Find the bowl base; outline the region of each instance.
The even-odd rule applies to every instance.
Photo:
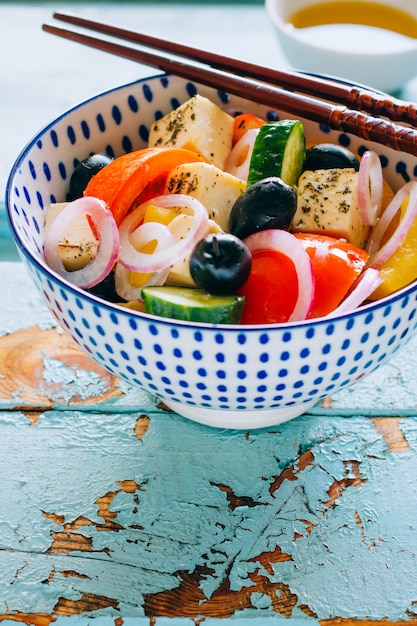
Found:
[[[262,410],[227,410],[202,408],[164,399],[164,404],[169,408],[180,415],[195,422],[201,423],[212,427],[223,428],[228,428],[236,430],[264,428],[270,426],[274,426],[293,419],[301,415],[316,404],[317,400],[307,403],[286,407]]]

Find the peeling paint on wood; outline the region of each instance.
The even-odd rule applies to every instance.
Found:
[[[91,403],[99,399],[104,402],[114,396],[119,396],[123,394],[117,387],[117,379],[106,372],[96,364],[76,346],[73,340],[54,329],[42,330],[37,326],[0,337],[0,371],[3,375],[0,379],[0,398],[3,406],[8,402],[13,406],[40,407],[49,408],[58,403],[65,405]]]
[[[220,432],[187,422],[176,415],[151,415],[146,433],[139,439],[134,435],[137,416],[50,412],[30,429],[31,437],[16,441],[16,428],[0,420],[3,450],[15,448],[0,460],[0,475],[8,475],[8,506],[1,509],[2,547],[0,554],[0,611],[27,612],[35,606],[38,612],[56,615],[88,605],[96,616],[200,617],[281,616],[297,619],[309,614],[325,620],[335,616],[380,619],[408,619],[417,603],[416,532],[417,489],[415,479],[416,428],[408,431],[409,452],[390,450],[372,420],[356,417],[349,420],[304,416],[277,429],[248,433]],[[37,480],[26,479],[31,471]]]
[[[389,452],[405,452],[411,450],[405,436],[401,428],[402,422],[405,421],[401,418],[373,418],[372,421],[378,431],[383,437],[387,444]]]

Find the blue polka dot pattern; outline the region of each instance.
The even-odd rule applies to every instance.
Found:
[[[167,320],[159,320],[103,302],[68,285],[50,272],[43,262],[43,212],[50,202],[65,200],[69,176],[75,165],[88,152],[105,152],[113,156],[146,146],[150,127],[155,121],[199,91],[230,112],[245,110],[244,102],[225,93],[202,87],[176,77],[156,76],[102,94],[64,114],[38,135],[18,158],[8,184],[7,203],[12,231],[27,267],[57,322],[97,363],[126,381],[174,403],[178,408],[186,406],[197,413],[199,407],[243,413],[310,405],[328,394],[350,385],[382,364],[413,336],[417,329],[416,286],[384,302],[372,304],[343,317],[277,327],[207,327]],[[306,132],[324,141],[334,140],[359,152],[368,149],[362,140],[305,121]],[[387,153],[382,155],[384,169],[389,170],[393,184],[402,185],[404,173],[415,167],[412,157],[396,159]],[[283,118],[280,112],[258,107],[253,111],[269,120]]]
[[[71,290],[64,291],[54,286],[55,298],[51,300],[51,280],[40,274],[44,294],[57,321],[67,328],[77,343],[82,337],[84,348],[101,364],[125,379],[162,396],[168,395],[188,404],[217,408],[221,404],[224,409],[261,409],[293,405],[295,399],[305,402],[313,396],[321,397],[337,387],[344,387],[380,364],[387,356],[386,348],[378,340],[386,318],[386,308],[375,309],[371,316],[367,313],[357,313],[355,326],[362,329],[348,340],[346,335],[352,327],[350,317],[330,321],[316,321],[314,334],[308,327],[294,325],[291,331],[276,328],[269,330],[248,329],[244,337],[248,352],[242,353],[242,332],[233,328],[196,330],[193,325],[162,321],[158,324],[145,316],[132,318],[132,314],[125,310],[117,310],[110,305],[96,306],[89,298]],[[395,317],[392,324],[403,333],[408,330],[408,318]],[[389,336],[387,344],[398,345],[399,334]],[[250,380],[248,385],[242,385],[242,380]],[[329,344],[329,336],[335,339]]]

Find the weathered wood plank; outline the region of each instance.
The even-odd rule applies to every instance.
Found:
[[[97,414],[78,411],[44,411],[34,423],[18,412],[0,412],[1,451],[0,475],[4,477],[0,489],[0,613],[34,612],[53,616],[88,613],[98,616],[187,617],[194,620],[202,617],[273,616],[300,618],[311,615],[321,620],[339,618],[406,620],[415,614],[417,603],[417,486],[416,482],[417,420],[401,418],[381,433],[378,421],[357,417],[348,419],[306,415],[278,428],[249,433],[216,430],[197,425],[174,415]],[[389,442],[397,441],[400,432],[402,445],[398,447]]]

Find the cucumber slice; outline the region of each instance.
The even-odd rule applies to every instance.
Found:
[[[189,321],[218,324],[232,324],[239,323],[241,318],[245,301],[244,296],[238,294],[221,296],[212,295],[200,289],[182,287],[158,286],[152,286],[141,289],[146,312],[161,317],[171,318]]]
[[[306,152],[306,145],[303,124],[298,120],[281,120],[264,124],[260,129],[255,141],[251,158],[247,182],[248,186],[262,179],[273,176],[278,176],[286,183],[295,187],[302,171]]]

